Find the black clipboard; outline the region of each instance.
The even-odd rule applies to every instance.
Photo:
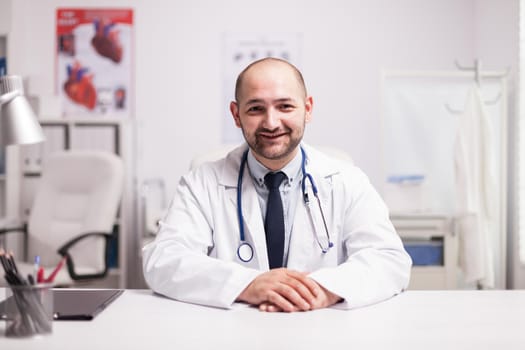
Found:
[[[87,321],[92,320],[110,304],[122,294],[124,290],[120,289],[79,289],[53,288],[54,320],[70,320]],[[0,314],[4,309],[5,300],[0,302]],[[0,315],[0,319],[5,318],[5,315]]]
[[[119,289],[101,289],[97,290],[85,289],[53,289],[54,301],[54,320],[92,320],[111,303],[123,293],[123,290]]]

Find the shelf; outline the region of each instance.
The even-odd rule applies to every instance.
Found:
[[[27,171],[23,173],[23,176],[26,177],[40,177],[41,175],[41,171],[33,171],[29,172]]]
[[[109,118],[105,117],[100,119],[93,118],[79,117],[68,117],[67,119],[63,119],[50,117],[39,117],[38,120],[41,125],[54,126],[63,126],[67,125],[86,126],[98,125],[107,126],[119,126],[123,124],[127,123],[127,120],[120,118]]]

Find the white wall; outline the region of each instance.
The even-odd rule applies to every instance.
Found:
[[[220,1],[207,0],[193,1],[98,1],[18,0],[13,2],[12,35],[17,45],[10,47],[10,71],[32,77],[37,90],[32,93],[49,94],[53,92],[54,55],[53,44],[55,8],[66,6],[126,6],[135,8],[136,32],[136,115],[139,131],[139,148],[137,152],[140,178],[165,177],[170,194],[179,178],[186,170],[192,155],[221,143],[221,117],[226,107],[222,101],[221,38],[225,32],[302,32],[303,42],[301,65],[309,88],[315,99],[314,121],[307,132],[307,140],[312,143],[330,144],[347,150],[377,185],[381,181],[378,136],[380,112],[380,69],[452,69],[454,58],[470,63],[474,54],[474,0],[434,0],[306,1],[282,1],[248,2],[240,0]]]
[[[455,58],[472,59],[472,1],[322,1],[271,1],[248,3],[244,1],[221,1],[177,2],[161,13],[151,5],[147,10],[138,9],[150,18],[158,21],[152,34],[148,29],[137,36],[137,48],[144,44],[154,52],[165,50],[165,56],[160,58],[153,55],[143,56],[144,62],[138,62],[137,73],[137,115],[142,121],[145,137],[142,141],[142,164],[146,165],[143,175],[147,177],[160,173],[171,175],[168,188],[172,188],[177,178],[186,171],[193,150],[199,152],[220,143],[221,117],[226,107],[222,101],[221,80],[221,37],[224,32],[302,32],[303,42],[301,64],[309,89],[315,100],[314,119],[307,132],[307,138],[311,143],[330,144],[346,149],[376,184],[380,181],[379,145],[377,141],[379,125],[380,68],[450,68]],[[154,107],[148,105],[146,88],[159,84],[159,78],[167,73],[173,86]],[[171,34],[163,40],[162,32]],[[147,135],[157,135],[154,141]],[[146,83],[140,87],[142,76]],[[169,164],[159,164],[163,160],[167,160]],[[166,150],[167,139],[171,148]]]
[[[11,21],[10,20],[11,14],[10,1],[7,1],[3,0],[5,1],[0,1],[0,33],[1,35],[5,35],[9,30]]]
[[[169,198],[179,178],[187,169],[192,155],[221,144],[221,117],[226,107],[223,102],[221,55],[223,33],[260,33],[296,32],[302,34],[301,67],[315,103],[313,122],[309,126],[306,137],[310,143],[336,146],[348,151],[376,185],[382,182],[379,140],[380,112],[380,69],[455,69],[454,59],[468,65],[476,58],[481,59],[487,68],[498,69],[509,66],[515,71],[517,64],[517,0],[345,0],[269,0],[265,1],[227,0],[222,1],[208,0],[128,0],[0,0],[0,11],[11,2],[11,23],[9,49],[9,71],[33,78],[33,93],[47,95],[54,92],[54,42],[55,8],[60,7],[83,7],[90,6],[131,7],[135,9],[136,94],[135,113],[137,124],[137,150],[138,182],[148,178],[163,177],[167,183],[167,192]]]

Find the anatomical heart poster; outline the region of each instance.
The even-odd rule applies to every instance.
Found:
[[[69,117],[104,116],[122,118],[131,116],[131,103],[133,48],[133,9],[95,9],[61,8],[56,11],[56,88],[61,101],[62,111],[62,116]]]

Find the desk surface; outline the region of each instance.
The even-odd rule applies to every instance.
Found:
[[[443,349],[525,349],[525,291],[409,291],[379,304],[348,311],[329,309],[297,313],[265,313],[241,304],[230,310],[217,309],[178,302],[158,296],[147,290],[128,290],[92,321],[55,321],[53,335],[29,339],[9,339],[4,336],[5,323],[0,321],[0,349],[142,349],[240,349],[244,350],[263,349],[404,349]],[[4,294],[0,288],[0,300]]]

